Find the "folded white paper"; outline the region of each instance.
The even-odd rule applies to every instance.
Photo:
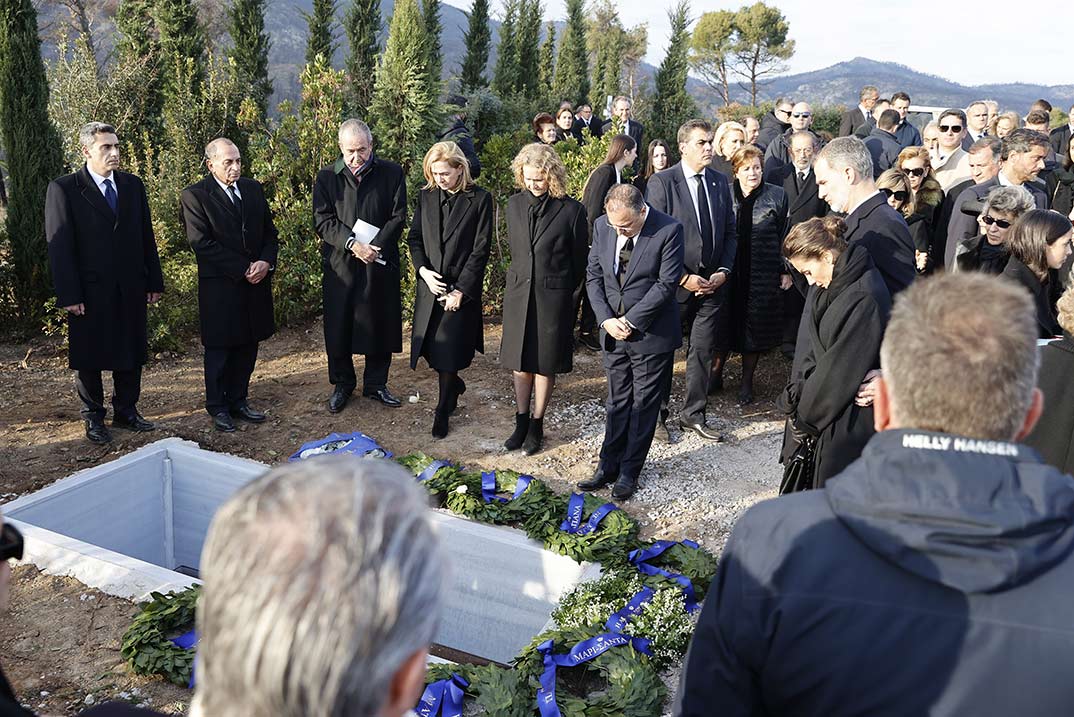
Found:
[[[380,228],[367,222],[358,218],[352,228],[352,231],[357,242],[365,244],[371,244],[374,238],[379,234]],[[381,258],[376,258],[376,263],[386,266],[386,261]]]

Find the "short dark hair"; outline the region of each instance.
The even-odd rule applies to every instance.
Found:
[[[681,145],[687,141],[691,132],[697,129],[701,129],[711,136],[713,132],[712,124],[703,119],[697,118],[686,120],[679,128],[677,134],[677,143]]]
[[[911,100],[910,96],[906,93],[902,91],[899,91],[892,94],[891,99],[892,104],[897,100],[904,100],[909,103]]]
[[[541,112],[534,117],[532,123],[532,128],[535,134],[541,132],[541,127],[548,124],[555,124],[555,119],[549,112]]]
[[[967,118],[966,114],[963,110],[955,108],[950,108],[943,111],[940,115],[937,121],[940,122],[947,116],[954,116],[958,117],[964,128],[967,126]],[[978,104],[984,104],[979,102]]]
[[[893,109],[887,109],[882,112],[879,119],[877,121],[877,126],[881,129],[886,130],[890,130],[894,128],[899,124],[901,117],[898,111]]]
[[[1025,124],[1032,124],[1036,125],[1043,124],[1047,125],[1050,124],[1050,114],[1042,109],[1037,109],[1028,113],[1025,119]]]
[[[1045,99],[1037,99],[1031,107],[1031,111],[1037,109],[1041,109],[1045,111],[1050,114],[1053,109],[1052,105]]]
[[[1042,146],[1050,149],[1050,144],[1048,138],[1040,132],[1023,128],[1017,128],[1008,133],[1002,140],[1001,160],[1007,161],[1011,154],[1028,152],[1033,146]]]

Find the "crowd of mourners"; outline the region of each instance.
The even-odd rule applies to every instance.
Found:
[[[780,99],[761,120],[683,122],[675,137],[647,139],[627,97],[616,97],[604,122],[587,105],[538,114],[511,167],[518,190],[505,205],[509,250],[499,362],[512,372],[516,416],[504,448],[538,453],[557,376],[572,371],[575,350],[599,351],[607,379],[606,425],[596,471],[577,487],[625,501],[635,493],[652,441],[673,441],[679,431],[722,442],[706,415],[708,396],[722,390],[728,357],[741,355],[738,404],[753,403],[759,359],[778,350],[792,363],[776,405],[786,417],[779,498],[756,505],[738,520],[689,647],[675,714],[1065,715],[1074,701],[1065,666],[1074,655],[1074,638],[1065,604],[1074,584],[1074,453],[1074,290],[1070,283],[1074,176],[1073,122],[1050,129],[1051,106],[1039,100],[1024,117],[986,100],[942,111],[918,129],[907,93],[864,88],[834,137],[814,130],[810,103]],[[206,545],[195,715],[400,715],[416,704],[440,598],[439,549],[412,479],[388,464],[327,459],[276,469],[243,489],[216,517]],[[424,361],[440,378],[431,436],[443,439],[466,386],[461,374],[484,348],[482,294],[494,227],[493,197],[477,183],[480,167],[461,107],[423,160],[424,183],[409,221],[404,171],[378,154],[368,124],[349,118],[339,127],[339,160],[317,173],[311,213],[322,246],[324,326],[332,414],[343,411],[358,385],[353,355],[363,355],[362,394],[392,409],[403,405],[387,387],[391,355],[402,351],[402,235],[417,277],[410,342],[411,368]],[[143,184],[122,170],[115,128],[91,121],[79,135],[87,165],[49,185],[45,220],[58,303],[69,313],[70,357],[89,441],[108,443],[101,371],[113,373],[113,429],[154,430],[136,408],[145,348],[145,309],[165,292]],[[266,420],[247,400],[259,343],[274,333],[271,281],[277,270],[277,235],[262,185],[244,175],[236,144],[219,137],[204,150],[208,176],[181,193],[182,221],[197,259],[207,410],[217,431]],[[559,141],[585,143],[609,133],[608,150],[577,198],[569,196]],[[0,543],[0,599],[22,536],[7,522]],[[686,345],[682,399],[672,402],[674,355]],[[0,678],[0,706],[22,715]]]

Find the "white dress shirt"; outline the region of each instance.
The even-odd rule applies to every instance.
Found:
[[[617,237],[616,241],[615,250],[613,257],[613,273],[618,276],[619,268],[619,255],[629,238],[617,233]],[[643,215],[642,225],[643,227],[650,209],[646,204]],[[641,233],[639,229],[639,233],[633,238],[635,243],[634,250],[636,251],[638,247],[638,239]]]
[[[221,188],[226,196],[234,203],[231,193],[228,188],[230,186],[220,181],[214,174],[213,176],[214,180]],[[234,188],[235,195],[237,195],[240,201],[243,200],[237,181],[231,186]]]
[[[105,180],[109,180],[112,184],[112,188],[118,199],[118,190],[114,176],[114,172],[111,172],[106,176],[99,175],[92,170],[87,166],[87,170],[90,175],[103,195],[106,195],[106,188],[104,185]]]

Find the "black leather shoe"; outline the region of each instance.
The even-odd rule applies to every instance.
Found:
[[[434,421],[432,427],[431,434],[435,439],[444,439],[448,434],[449,425],[448,420],[448,413],[437,410],[434,415]]]
[[[260,423],[266,420],[266,414],[262,412],[254,410],[247,403],[233,409],[230,412],[231,417],[243,420],[252,423]]]
[[[88,440],[95,444],[106,444],[112,441],[112,436],[102,420],[97,420],[91,419],[85,421],[85,434]]]
[[[401,401],[391,394],[385,386],[384,388],[372,390],[363,390],[363,396],[371,398],[389,407],[396,408],[401,406]]]
[[[118,428],[135,432],[147,432],[155,430],[155,425],[145,419],[139,414],[136,411],[131,417],[127,418],[121,417],[117,415],[113,417],[112,424],[113,428]]]
[[[585,491],[595,491],[617,481],[619,477],[617,474],[606,474],[603,470],[598,468],[590,479],[577,483],[576,487],[580,490]]]
[[[600,343],[596,335],[592,333],[579,333],[578,338],[579,343],[585,347],[593,351],[599,351],[601,348]]]
[[[638,487],[638,479],[625,476],[620,476],[616,481],[612,489],[612,498],[616,500],[627,500],[634,494]]]
[[[659,419],[655,427],[654,434],[654,439],[663,443],[671,444],[672,440],[666,423],[666,419]]]
[[[680,427],[685,431],[690,431],[696,434],[706,440],[717,442],[724,442],[724,436],[714,431],[701,423],[692,423],[680,418],[679,423]]]
[[[754,396],[751,390],[741,389],[738,394],[737,403],[744,406],[754,403]]]
[[[336,386],[328,401],[328,410],[333,414],[341,412],[346,405],[351,394],[351,390]]]
[[[217,431],[228,433],[235,432],[237,429],[229,413],[225,411],[222,411],[212,416],[213,425]]]

